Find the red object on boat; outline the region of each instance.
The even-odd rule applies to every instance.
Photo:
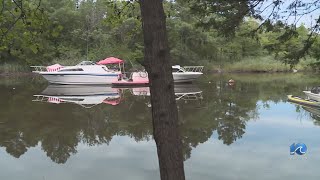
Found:
[[[114,100],[104,100],[103,103],[109,104],[115,106],[113,105],[118,105],[120,103],[120,99],[115,99],[117,100],[112,99]]]
[[[47,66],[46,69],[48,72],[52,72],[60,70],[60,69],[64,67],[59,64],[53,64],[55,65]]]
[[[120,75],[117,81],[112,82],[112,85],[117,86],[145,86],[149,84],[149,81],[147,72],[141,71],[139,72],[134,72],[131,74],[129,79],[123,79]]]
[[[100,61],[96,63],[100,65],[113,64],[120,64],[124,63],[124,61],[120,59],[113,57],[109,57],[103,60],[100,60]]]
[[[48,97],[48,102],[50,103],[59,104],[63,102],[64,101],[59,98],[55,97]]]

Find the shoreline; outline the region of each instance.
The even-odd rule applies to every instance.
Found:
[[[285,73],[308,73],[317,72],[315,71],[302,70],[298,71],[269,71],[253,70],[236,70],[232,71],[232,70],[230,71],[218,70],[210,70],[206,71],[207,73],[212,74],[268,74]]]
[[[8,73],[0,73],[0,77],[13,77],[28,76],[34,76],[35,74],[31,72],[12,72]]]

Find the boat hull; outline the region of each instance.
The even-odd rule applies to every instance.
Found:
[[[49,83],[56,84],[112,84],[113,82],[117,82],[118,80],[119,73],[99,74],[87,74],[83,73],[77,74],[53,72],[40,72],[39,74],[43,76]],[[185,72],[183,73],[171,73],[173,74],[173,78],[175,83],[180,83],[191,82],[195,80],[200,77],[203,73],[199,72]],[[147,73],[144,72],[144,74],[139,73],[139,77],[139,78],[145,80],[143,81],[148,81]],[[133,78],[136,79],[136,77]],[[133,75],[136,76],[138,75]]]
[[[320,102],[312,100],[305,99],[299,98],[301,97],[297,97],[290,95],[288,95],[288,99],[290,102],[297,103],[297,104],[311,106],[316,107],[320,107]]]
[[[182,73],[173,73],[173,76],[174,82],[178,83],[191,82],[195,80],[200,77],[203,73],[199,72],[191,72],[185,73],[186,72]]]
[[[115,73],[111,74],[67,74],[49,73],[38,73],[41,74],[49,83],[56,84],[112,84],[112,82],[117,81],[118,77],[118,74]]]
[[[315,100],[320,102],[320,94],[316,94],[311,92],[312,91],[303,91],[309,99]]]

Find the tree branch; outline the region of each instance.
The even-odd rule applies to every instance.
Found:
[[[2,4],[1,13],[2,15],[5,9],[5,0],[2,0]]]

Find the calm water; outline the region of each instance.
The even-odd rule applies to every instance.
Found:
[[[156,146],[152,136],[152,128],[148,88],[118,89],[102,86],[66,86],[48,85],[39,78],[0,78],[0,180],[83,180],[122,179],[139,180],[160,179]],[[302,91],[316,85],[320,85],[320,79],[316,76],[297,74],[257,75],[246,75],[205,76],[195,84],[180,85],[175,87],[180,119],[186,177],[193,180],[208,180],[217,179],[221,180],[290,179],[319,179],[320,173],[318,169],[320,160],[320,110],[306,108],[287,102],[286,94],[303,95]],[[305,156],[289,155],[289,146],[295,142],[303,142],[309,147]],[[226,83],[231,77],[236,80],[236,86],[228,86]]]

